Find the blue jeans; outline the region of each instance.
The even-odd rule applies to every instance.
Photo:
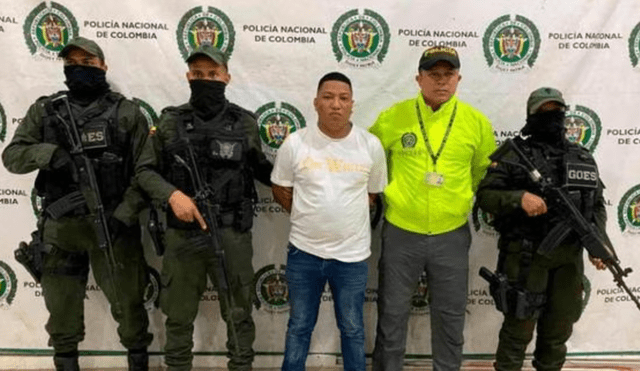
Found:
[[[341,334],[341,344],[345,371],[365,371],[364,330],[363,309],[368,270],[366,261],[351,263],[325,259],[306,253],[289,243],[286,271],[289,292],[290,308],[290,315],[286,337],[283,371],[304,371],[310,343],[311,335],[316,323],[322,295],[327,280],[333,296],[336,321]]]

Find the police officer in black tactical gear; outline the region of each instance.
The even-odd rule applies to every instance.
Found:
[[[228,370],[250,370],[254,355],[252,345],[255,338],[255,326],[251,316],[253,297],[252,237],[253,205],[255,199],[254,178],[268,185],[272,167],[262,152],[256,121],[252,113],[228,101],[225,96],[225,89],[230,79],[226,55],[215,47],[205,44],[193,51],[187,59],[188,68],[187,77],[192,92],[189,103],[164,109],[156,130],[152,134],[136,167],[138,181],[154,200],[167,203],[165,240],[166,244],[162,270],[161,308],[167,316],[166,327],[165,363],[170,371],[189,371],[192,365],[193,331],[201,296],[205,289],[209,277],[219,293],[222,316],[227,325]],[[218,233],[214,233],[207,225],[214,222]],[[220,247],[223,251],[225,259],[215,250]],[[228,288],[223,287],[221,280],[226,281]]]
[[[514,371],[522,369],[526,348],[537,325],[537,336],[533,365],[539,371],[560,371],[566,356],[566,343],[572,332],[573,324],[579,319],[582,309],[583,279],[583,248],[574,232],[560,240],[546,237],[557,233],[554,229],[562,220],[556,210],[548,208],[536,185],[523,167],[514,165],[494,154],[493,162],[479,187],[477,201],[480,207],[494,216],[494,227],[500,234],[498,245],[499,253],[496,276],[504,283],[491,288],[496,305],[504,314],[496,356],[495,369],[501,371]],[[520,132],[526,139],[515,138],[525,155],[554,187],[562,187],[585,218],[595,224],[600,234],[606,238],[606,218],[603,194],[603,184],[599,178],[596,163],[587,149],[566,140],[564,123],[566,106],[561,93],[556,89],[545,87],[532,91],[527,104],[527,122]],[[596,269],[604,269],[605,265],[598,259],[589,257]]]
[[[94,41],[76,36],[58,54],[64,61],[64,72],[69,90],[38,99],[29,109],[23,122],[17,129],[11,142],[2,154],[3,163],[10,172],[21,174],[39,170],[35,185],[39,196],[43,197],[43,221],[38,236],[43,241],[34,241],[29,246],[38,248],[26,251],[31,261],[42,261],[41,271],[31,273],[40,278],[46,306],[51,315],[45,327],[50,336],[49,343],[55,349],[54,362],[57,371],[78,371],[78,343],[84,339],[84,303],[89,267],[93,270],[94,278],[109,301],[113,317],[118,323],[118,333],[121,342],[128,350],[129,370],[148,371],[147,347],[154,337],[148,331],[148,317],[143,298],[148,276],[141,243],[138,215],[146,203],[139,188],[133,183],[134,165],[146,140],[148,130],[146,121],[138,105],[110,89],[105,77],[107,68],[102,50]]]

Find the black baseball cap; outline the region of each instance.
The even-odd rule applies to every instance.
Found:
[[[437,46],[426,49],[422,54],[419,61],[419,70],[428,70],[439,61],[444,61],[448,62],[456,69],[460,69],[460,62],[457,51],[453,48],[444,46]]]

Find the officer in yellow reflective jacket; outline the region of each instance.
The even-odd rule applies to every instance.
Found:
[[[418,96],[398,103],[382,112],[375,123],[369,130],[379,138],[386,152],[389,166],[389,183],[384,192],[387,207],[385,213],[386,222],[382,232],[382,252],[379,264],[378,321],[373,363],[373,370],[401,370],[406,342],[410,298],[422,272],[426,271],[430,296],[433,362],[435,371],[458,370],[461,364],[468,270],[468,254],[471,238],[467,220],[475,190],[490,162],[488,156],[496,149],[491,125],[484,114],[454,96],[461,77],[458,53],[450,47],[435,47],[425,50],[419,60],[417,82],[420,88]]]

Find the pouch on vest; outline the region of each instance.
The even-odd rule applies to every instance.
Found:
[[[244,199],[241,204],[236,210],[233,225],[234,229],[239,232],[245,232],[251,229],[253,223],[254,213],[253,206],[253,202],[249,199]]]
[[[112,145],[112,140],[108,132],[109,123],[107,119],[100,118],[89,122],[79,128],[80,132],[83,149],[89,151],[97,149],[105,149]]]
[[[114,209],[120,203],[120,196],[126,188],[128,179],[124,178],[122,174],[122,170],[124,166],[122,157],[110,152],[103,152],[101,157],[92,160],[100,190],[104,206],[108,210]]]

